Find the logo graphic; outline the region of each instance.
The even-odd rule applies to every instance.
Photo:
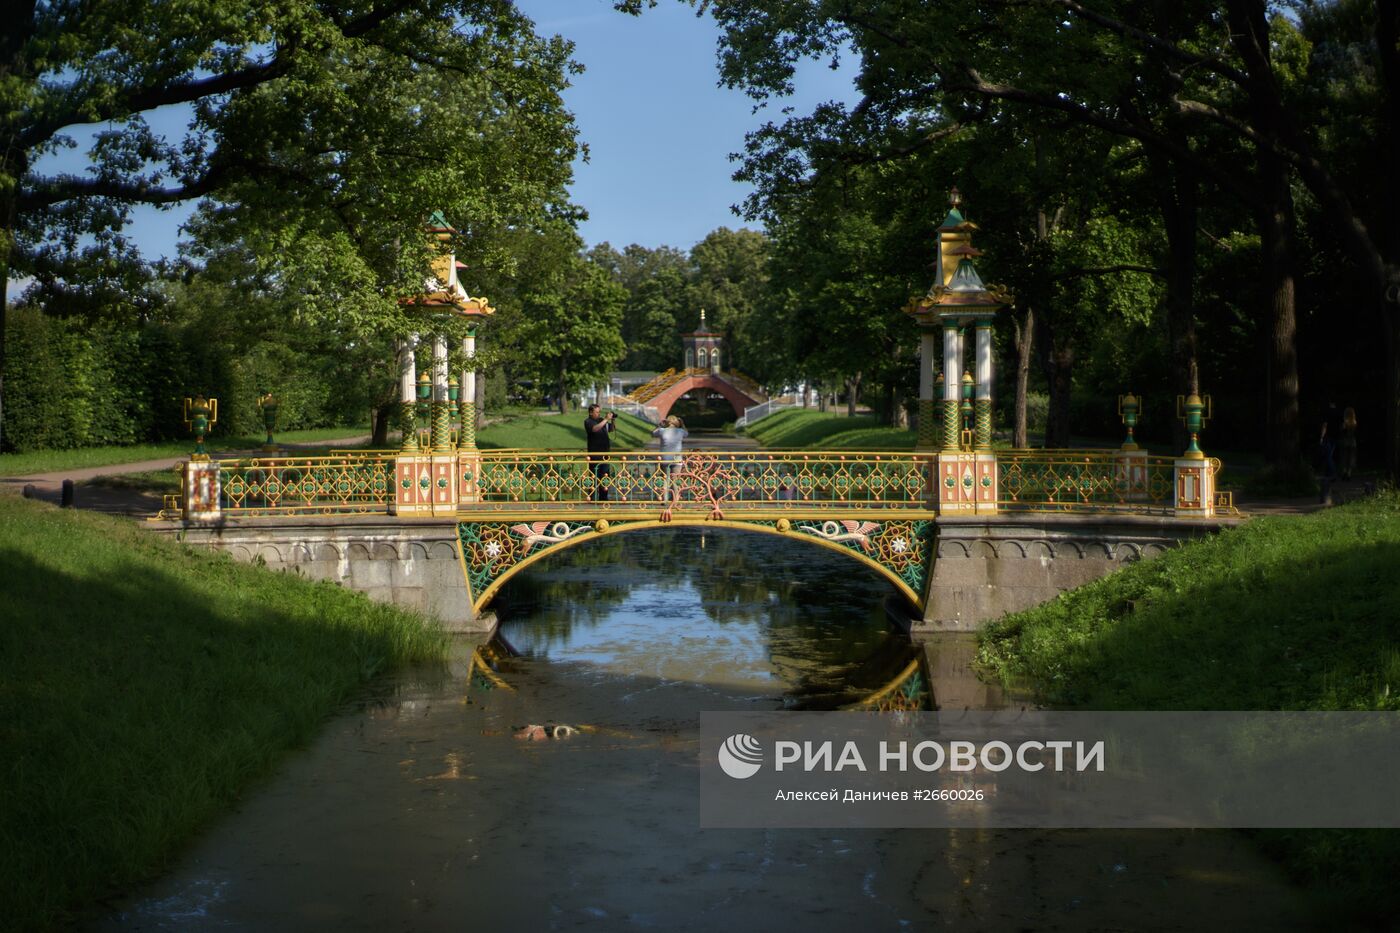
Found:
[[[763,750],[759,741],[747,734],[737,732],[722,743],[718,753],[718,761],[725,774],[734,779],[748,779],[760,770],[763,757]]]

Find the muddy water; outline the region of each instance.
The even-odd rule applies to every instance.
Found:
[[[296,754],[240,808],[198,842],[174,871],[97,925],[106,930],[263,930],[654,929],[658,930],[1041,929],[1301,929],[1298,899],[1244,841],[1227,833],[978,831],[700,831],[695,741],[698,711],[827,707],[897,671],[911,648],[887,630],[881,603],[893,590],[838,555],[769,537],[677,530],[626,535],[574,549],[533,567],[501,594],[502,633],[521,656],[499,664],[509,690],[464,682],[465,663],[401,674],[331,721],[311,748]],[[948,698],[963,706],[996,700],[967,674],[967,644],[943,645],[932,667]],[[564,723],[587,728],[567,741],[526,742],[511,734],[528,723]]]

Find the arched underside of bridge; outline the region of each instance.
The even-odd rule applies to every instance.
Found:
[[[710,374],[700,376],[691,376],[681,380],[658,395],[647,403],[656,409],[659,418],[665,418],[676,402],[687,393],[700,389],[713,391],[723,396],[733,409],[737,418],[747,409],[759,403],[719,376]]]
[[[648,517],[586,520],[460,522],[458,526],[463,567],[475,612],[480,612],[505,582],[528,566],[561,550],[602,537],[631,531],[682,526],[720,527],[797,539],[831,549],[868,566],[890,581],[922,613],[933,552],[934,521],[928,519],[860,520],[833,520],[795,514],[778,517],[745,517],[741,519],[709,519],[702,513],[691,516],[676,515],[669,523]]]

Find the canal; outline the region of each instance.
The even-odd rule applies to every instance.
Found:
[[[918,649],[889,627],[884,606],[895,589],[852,560],[803,542],[733,531],[689,528],[617,535],[554,555],[524,571],[497,598],[501,628],[492,674],[466,677],[472,646],[463,644],[447,667],[406,671],[382,682],[330,721],[311,747],[298,752],[187,852],[168,876],[129,898],[95,926],[105,930],[281,930],[628,929],[687,930],[1010,929],[1212,930],[1301,928],[1301,906],[1278,872],[1237,835],[1223,832],[939,830],[699,830],[698,822],[697,714],[703,710],[830,709],[884,684]],[[946,704],[998,703],[998,692],[969,677],[969,643],[953,640],[937,647],[934,690]]]

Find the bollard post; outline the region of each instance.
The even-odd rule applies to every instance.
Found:
[[[74,495],[75,487],[73,479],[66,479],[62,481],[61,492],[61,500],[60,504],[62,508],[74,508]]]

